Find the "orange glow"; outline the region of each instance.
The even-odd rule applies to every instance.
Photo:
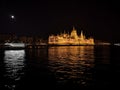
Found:
[[[57,36],[53,35],[49,36],[48,44],[53,45],[94,45],[94,40],[95,39],[91,38],[86,39],[86,38],[82,31],[81,32],[80,36],[77,35],[77,30],[75,30],[74,26],[73,29],[70,35],[65,33],[58,35]]]
[[[72,60],[74,64],[74,60],[76,63],[76,61],[81,60],[88,60],[93,62],[94,60],[94,46],[66,46],[62,47],[64,46],[58,46],[60,47],[52,46],[54,47],[49,47],[48,52],[49,61],[50,60],[58,60],[58,62],[61,62],[67,59],[70,60],[68,63]]]
[[[49,47],[48,52],[48,58],[50,66],[49,67],[51,71],[55,73],[56,77],[57,80],[58,78],[58,81],[64,82],[64,80],[74,79],[79,78],[79,84],[84,85],[82,84],[87,85],[88,80],[91,80],[92,78],[92,73],[87,72],[87,69],[90,69],[94,67],[94,46],[51,46],[53,47]],[[85,75],[88,75],[89,73],[89,77]],[[61,76],[62,75],[64,76]]]

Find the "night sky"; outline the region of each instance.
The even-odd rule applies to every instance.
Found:
[[[88,37],[91,36],[96,39],[99,40],[112,41],[116,42],[120,42],[120,8],[119,1],[115,2],[115,0],[111,1],[95,1],[87,0],[89,1],[83,0],[84,1],[78,0],[51,0],[42,0],[44,1],[38,0],[39,1],[31,0],[4,0],[0,2],[0,33],[13,33],[19,35],[37,35],[42,37],[46,37],[51,34],[55,34],[66,31],[67,32],[71,32],[71,31],[74,25],[77,30],[79,34],[82,29],[83,31]],[[16,17],[13,20],[10,16],[13,15]]]

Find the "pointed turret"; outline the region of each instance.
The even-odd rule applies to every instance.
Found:
[[[81,29],[81,35],[80,35],[82,39],[83,35],[83,31]]]
[[[75,30],[75,27],[73,25],[73,30]]]
[[[82,40],[86,38],[85,37],[83,34],[83,31],[81,31],[80,37]]]
[[[64,29],[64,34],[66,34],[65,30]]]

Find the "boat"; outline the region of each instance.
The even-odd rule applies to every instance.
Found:
[[[4,43],[4,48],[7,49],[21,49],[25,48],[25,43],[18,43],[12,42],[14,43]]]

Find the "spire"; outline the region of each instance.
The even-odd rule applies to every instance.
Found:
[[[64,29],[64,35],[66,33]]]
[[[83,31],[81,29],[81,36],[83,36]]]
[[[83,31],[81,29],[81,36],[80,34],[81,39],[84,39]]]
[[[73,30],[75,30],[75,27],[73,25]]]

